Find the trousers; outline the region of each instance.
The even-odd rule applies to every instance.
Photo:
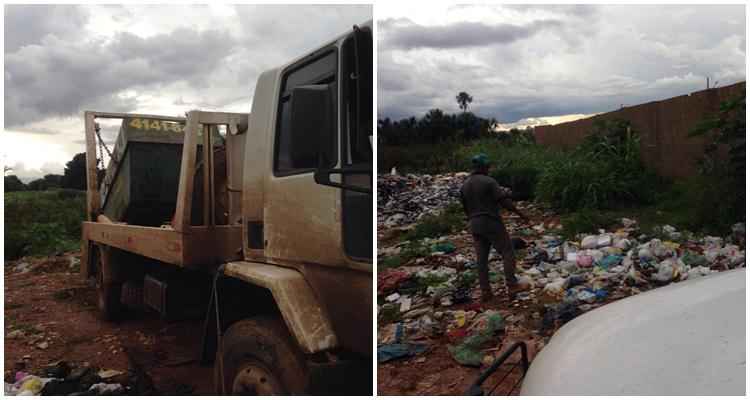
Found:
[[[502,221],[498,219],[490,223],[482,216],[483,221],[472,221],[472,234],[477,260],[479,281],[481,289],[483,293],[491,293],[491,289],[489,281],[488,261],[490,248],[494,247],[498,253],[502,254],[505,279],[508,285],[512,285],[516,283],[515,271],[516,263],[514,251],[510,237]]]

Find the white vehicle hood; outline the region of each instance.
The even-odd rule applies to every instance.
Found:
[[[745,395],[745,302],[746,274],[743,268],[670,285],[617,301],[582,315],[563,326],[533,361],[523,383],[521,395]]]

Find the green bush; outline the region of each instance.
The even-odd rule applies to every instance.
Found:
[[[513,193],[514,200],[529,200],[533,199],[535,195],[537,182],[541,171],[537,169],[528,167],[511,167],[504,169],[497,169],[491,172],[491,176],[496,179],[498,183],[502,186],[511,188]]]
[[[27,191],[21,192],[5,193],[4,233],[5,237],[4,248],[6,261],[29,255],[49,255],[57,252],[74,250],[80,247],[81,225],[85,217],[85,192],[69,190],[52,190],[40,192]]]
[[[700,122],[691,133],[692,136],[700,135],[708,138],[703,157],[699,162],[701,178],[707,185],[695,188],[701,205],[698,216],[702,221],[711,215],[716,226],[728,226],[735,222],[744,221],[746,214],[746,101],[744,93],[721,104],[718,113],[707,118]]]
[[[693,177],[676,182],[657,197],[657,204],[660,211],[669,216],[670,223],[679,228],[708,234],[721,235],[729,233],[732,224],[745,220],[745,207],[741,206],[739,210],[728,205],[736,198],[737,194],[729,182],[732,178],[698,175]]]
[[[461,170],[467,171],[471,169],[470,160],[473,155],[480,153],[486,153],[493,164],[489,174],[497,180],[500,185],[511,188],[515,200],[530,200],[535,198],[538,182],[546,166],[562,158],[565,154],[560,151],[536,145],[531,141],[517,140],[516,141],[491,138],[479,140],[456,150],[456,157],[460,162]]]
[[[615,120],[599,120],[595,126],[595,130],[578,146],[563,157],[553,159],[545,165],[538,183],[537,199],[548,203],[558,210],[573,211],[586,208],[607,209],[629,205],[646,204],[653,202],[656,191],[663,183],[654,172],[647,169],[643,164],[640,157],[640,142],[637,134],[630,129],[627,121]]]

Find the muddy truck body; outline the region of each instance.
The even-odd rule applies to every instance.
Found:
[[[214,362],[214,381],[218,393],[280,394],[319,393],[372,394],[372,125],[373,94],[372,23],[368,21],[287,65],[263,72],[257,80],[250,113],[191,111],[183,117],[86,111],[85,116],[87,171],[87,220],[83,223],[81,275],[96,284],[101,317],[114,321],[128,304],[137,303],[155,309],[166,319],[203,318],[201,360]],[[118,139],[111,153],[101,140],[100,123],[104,119],[122,119]],[[97,168],[98,150],[111,154],[105,174]]]

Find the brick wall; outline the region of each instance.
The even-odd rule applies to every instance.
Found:
[[[645,164],[664,176],[676,178],[690,176],[697,171],[695,159],[702,155],[706,139],[702,137],[689,138],[688,134],[701,120],[717,111],[720,103],[745,92],[745,81],[728,86],[705,90],[664,100],[646,103],[601,114],[588,118],[560,124],[534,127],[534,133],[537,143],[558,148],[570,148],[576,145],[591,131],[596,120],[618,118],[630,121],[641,138],[641,151]]]

